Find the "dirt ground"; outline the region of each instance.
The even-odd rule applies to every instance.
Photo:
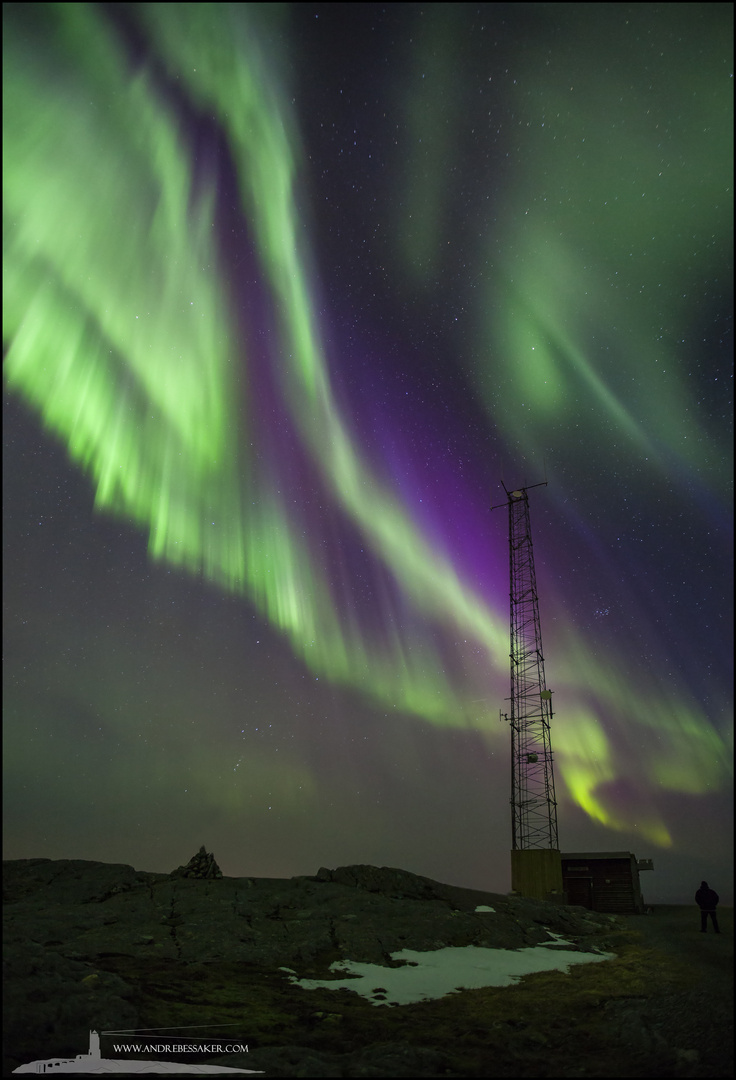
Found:
[[[700,933],[700,913],[697,905],[687,906],[656,905],[651,908],[652,914],[648,916],[633,916],[623,917],[629,929],[641,935],[643,944],[663,952],[692,966],[693,973],[712,982],[721,981],[733,991],[734,940],[733,935],[733,908],[719,908],[717,916],[721,933],[715,934],[709,919],[707,934]]]
[[[718,908],[719,934],[714,933],[710,924],[707,933],[700,932],[700,911],[694,903],[690,906],[654,905],[650,916],[630,916],[623,919],[632,941],[637,943],[641,970],[650,974],[650,984],[646,989],[646,1000],[640,1010],[624,1003],[608,1005],[611,1018],[620,1021],[619,1035],[625,1039],[627,1031],[636,1028],[662,1051],[663,1070],[652,1067],[652,1075],[684,1077],[717,1077],[733,1075],[733,908]]]

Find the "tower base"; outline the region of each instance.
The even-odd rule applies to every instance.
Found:
[[[522,897],[540,900],[558,899],[563,900],[563,883],[560,851],[555,849],[516,849],[511,851],[511,872],[512,890]]]

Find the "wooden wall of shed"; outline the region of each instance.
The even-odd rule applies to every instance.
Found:
[[[634,913],[642,910],[642,902],[637,869],[633,856],[629,859],[611,859],[588,857],[584,860],[579,859],[572,861],[562,859],[562,873],[564,888],[570,898],[571,903],[585,902],[577,898],[582,896],[580,882],[588,879],[590,883],[589,897],[592,910],[611,913]],[[574,866],[582,867],[575,871]]]

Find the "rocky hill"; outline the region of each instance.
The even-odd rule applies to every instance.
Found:
[[[527,950],[563,939],[568,952],[619,948],[626,939],[625,921],[576,908],[454,888],[397,869],[352,866],[289,879],[224,878],[205,849],[171,875],[138,872],[130,866],[74,860],[17,860],[4,863],[5,972],[4,977],[5,1076],[18,1065],[39,1058],[73,1056],[86,1048],[89,1030],[116,1032],[146,1029],[234,1034],[250,1046],[247,1056],[210,1059],[218,1064],[260,1070],[272,1076],[365,1076],[582,1075],[573,1071],[539,1071],[541,1060],[550,1061],[551,1040],[532,1002],[518,992],[544,981],[546,998],[597,983],[618,960],[526,977],[519,986],[467,991],[399,1007],[382,1007],[348,990],[304,989],[295,979],[334,979],[329,966],[340,959],[379,965],[387,972],[401,963],[394,955],[405,949],[425,953],[468,946],[498,950]],[[691,1075],[653,1071],[645,1054],[642,1065],[650,1070],[617,1075]]]

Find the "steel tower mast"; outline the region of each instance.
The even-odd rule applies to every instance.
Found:
[[[503,484],[508,501],[492,508],[507,504],[509,513],[510,591],[510,715],[511,749],[512,850],[558,849],[557,811],[550,734],[550,722],[552,718],[551,693],[546,686],[528,496],[529,486],[509,491]],[[530,487],[546,486],[545,482]]]

